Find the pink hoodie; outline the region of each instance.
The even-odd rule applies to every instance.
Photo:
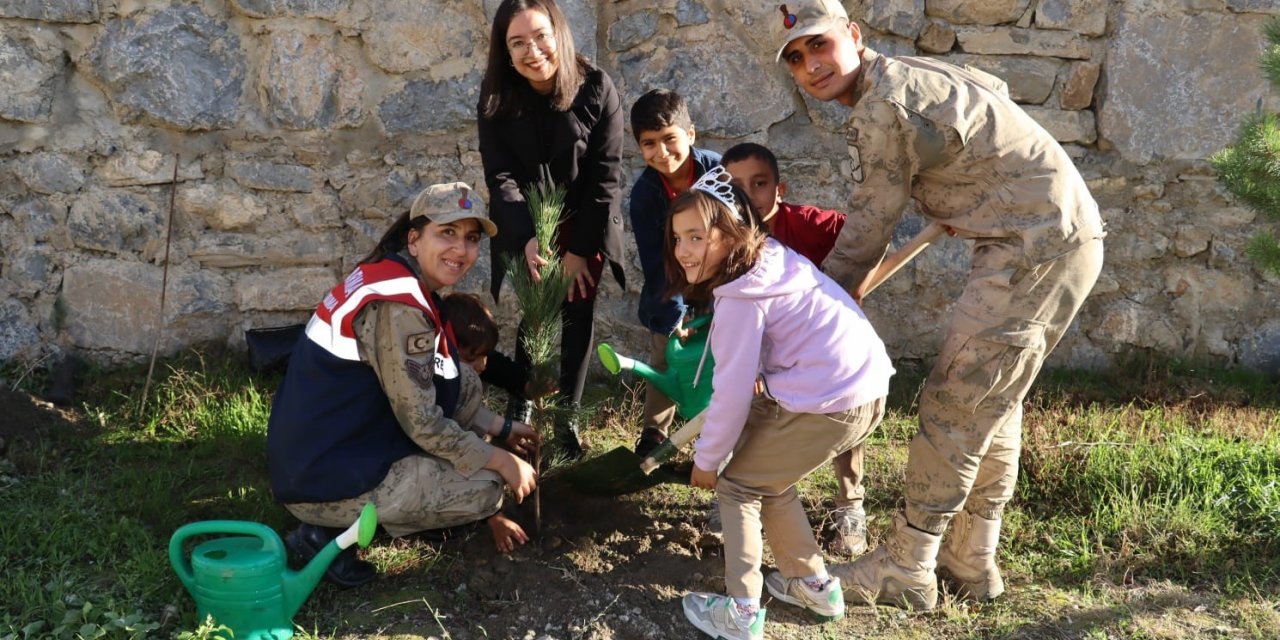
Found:
[[[756,265],[740,278],[714,289],[714,314],[709,343],[714,356],[713,391],[705,426],[695,446],[694,463],[704,470],[716,470],[733,449],[745,425],[753,398],[753,385],[758,373],[764,378],[770,396],[789,412],[825,414],[847,410],[887,395],[889,380],[894,370],[881,340],[849,294],[808,260],[769,237]]]

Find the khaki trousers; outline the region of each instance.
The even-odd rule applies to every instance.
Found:
[[[643,422],[642,427],[655,427],[668,434],[675,418],[676,412],[675,404],[653,384],[646,383],[645,398],[642,418]],[[656,333],[651,333],[651,348],[647,364],[656,371],[662,372],[667,369],[666,353],[669,337]]]
[[[906,518],[913,527],[939,535],[961,508],[979,517],[998,520],[1014,491],[1021,445],[1022,402],[1044,361],[1070,325],[1098,277],[1103,263],[1102,239],[1094,240],[1063,256],[1028,269],[1016,266],[1019,253],[1006,245],[991,243],[977,245],[969,282],[957,304],[947,338],[921,393],[918,432],[911,442],[906,472]]]
[[[378,523],[394,538],[420,531],[455,526],[487,518],[498,511],[502,503],[504,484],[500,475],[490,470],[481,470],[469,478],[463,476],[447,461],[426,455],[410,455],[395,462],[382,482],[369,492],[353,498],[327,503],[301,503],[285,504],[286,509],[301,521],[327,527],[347,527],[356,521],[365,502],[373,502],[377,509]]]
[[[757,397],[754,401],[743,432],[716,486],[724,537],[726,586],[729,596],[758,598],[762,595],[763,579],[760,569],[763,553],[762,525],[780,572],[787,578],[816,575],[825,571],[822,555],[795,486],[804,477],[840,453],[861,445],[884,416],[884,398],[841,412],[826,414],[791,413],[782,408],[769,397]]]

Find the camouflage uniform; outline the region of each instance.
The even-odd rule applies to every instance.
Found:
[[[921,395],[919,431],[911,443],[906,485],[908,522],[916,528],[939,535],[961,508],[988,519],[998,519],[1014,488],[1021,437],[1021,403],[1043,362],[1072,321],[1101,270],[1103,229],[1097,206],[1067,154],[1055,140],[1003,93],[992,77],[925,58],[887,58],[865,48],[847,132],[851,186],[846,223],[823,269],[845,287],[855,287],[883,258],[896,225],[911,199],[925,217],[946,225],[975,244],[969,282],[956,304],[943,348]]]
[[[483,387],[476,373],[468,366],[460,366],[461,388],[453,419],[446,418],[437,404],[433,381],[436,329],[421,311],[406,305],[384,301],[368,302],[353,322],[361,359],[374,369],[404,431],[424,452],[419,455],[410,455],[394,463],[381,483],[368,493],[335,502],[285,504],[286,508],[302,521],[323,526],[346,527],[357,518],[364,503],[372,500],[378,510],[378,521],[392,537],[471,522],[496,514],[501,505],[505,483],[495,471],[483,469],[494,449],[482,438],[484,430],[474,426],[469,430],[459,425],[471,425],[482,405]]]

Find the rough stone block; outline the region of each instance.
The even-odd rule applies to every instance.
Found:
[[[1073,59],[1088,59],[1093,55],[1087,43],[1079,36],[1073,33],[1060,31],[1040,31],[1031,29],[996,27],[959,27],[956,31],[960,49],[967,53],[1001,55],[1034,55]]]
[[[0,34],[0,88],[0,118],[22,122],[39,123],[47,122],[51,114],[55,86],[65,67],[64,55],[53,34],[38,29],[29,31],[19,27],[6,27]]]
[[[218,233],[211,232],[200,235],[195,242],[195,246],[188,252],[190,258],[205,268],[232,268],[256,266],[281,267],[312,266],[325,266],[347,252],[339,232],[304,230],[288,230],[282,233],[267,236],[254,234]]]
[[[250,17],[257,18],[310,18],[335,19],[345,10],[349,7],[350,0],[231,0],[231,6],[238,11]]]
[[[1063,66],[1062,62],[1054,59],[1031,56],[982,56],[958,54],[942,57],[944,61],[960,66],[969,65],[996,76],[1005,82],[1008,86],[1010,97],[1016,102],[1023,104],[1043,104],[1052,92],[1059,69]]]
[[[97,177],[105,184],[112,187],[169,184],[174,180],[174,156],[150,149],[139,152],[122,151],[103,164],[97,172]],[[178,169],[178,181],[199,180],[203,178],[203,172],[198,160],[190,159],[185,163],[181,164]]]
[[[922,29],[916,40],[916,46],[925,52],[937,54],[948,53],[956,43],[956,35],[954,29],[949,25],[943,22],[930,20]]]
[[[1015,22],[1026,12],[1030,0],[985,0],[981,1],[965,0],[925,0],[925,11],[929,16],[943,19],[955,24],[993,25]]]
[[[1100,131],[1125,160],[1145,165],[1155,159],[1202,159],[1232,143],[1242,114],[1254,111],[1260,99],[1271,99],[1267,108],[1273,111],[1279,106],[1255,64],[1264,46],[1260,31],[1266,17],[1258,15],[1187,14],[1151,15],[1146,12],[1126,10],[1119,15],[1106,57],[1107,80],[1100,95],[1098,114]],[[1213,51],[1213,55],[1196,57],[1195,73],[1180,72],[1187,50]]]
[[[50,241],[56,231],[65,228],[68,216],[68,208],[64,205],[57,204],[47,198],[38,198],[20,203],[12,209],[12,215],[20,230],[38,242]]]
[[[1104,0],[1040,0],[1035,12],[1035,25],[1040,28],[1071,31],[1089,36],[1102,35],[1106,30],[1107,4]]]
[[[161,266],[128,261],[93,259],[67,269],[60,298],[65,312],[64,328],[75,346],[86,349],[103,349],[132,354],[149,354],[159,331],[159,305],[163,274]],[[225,278],[211,271],[188,271],[171,267],[166,295],[162,352],[170,353],[182,347],[200,342],[226,339],[230,318],[230,287]]]
[[[17,158],[14,165],[14,172],[29,189],[41,194],[74,193],[83,186],[85,179],[84,172],[78,164],[64,154],[48,152],[40,152]]]
[[[223,23],[205,14],[196,6],[180,5],[164,8],[155,13],[110,21],[96,43],[85,55],[80,67],[103,87],[119,117],[128,122],[149,121],[182,129],[205,130],[228,127],[237,122],[246,65],[238,36]]]
[[[1261,14],[1276,15],[1280,14],[1280,3],[1275,2],[1275,0],[1226,0],[1227,7],[1233,12],[1238,13],[1256,13]]]
[[[378,107],[378,117],[387,133],[422,133],[457,130],[474,125],[476,115],[475,108],[478,99],[479,73],[474,72],[461,78],[438,81],[415,80],[407,82],[401,90],[389,94]]]
[[[676,17],[677,21],[680,26],[688,26],[706,24],[709,20],[708,12],[704,4],[698,0],[678,0],[676,7]]]
[[[861,4],[864,12],[861,18],[866,26],[882,31],[914,40],[920,33],[926,21],[925,14],[925,0],[866,0]]]
[[[1275,375],[1280,374],[1280,320],[1271,320],[1251,331],[1241,342],[1239,356],[1241,364],[1256,370]]]
[[[268,209],[252,195],[229,185],[198,184],[184,187],[177,193],[177,205],[182,212],[198,216],[210,228],[217,231],[231,231],[249,228],[269,215]]]
[[[241,311],[313,311],[317,304],[336,283],[340,276],[331,268],[288,268],[274,271],[269,274],[248,274],[239,278],[234,287],[237,306]],[[281,287],[282,282],[288,283],[288,287]]]
[[[0,303],[0,362],[11,360],[18,356],[29,355],[41,341],[35,319],[31,317],[23,301],[7,296]]]
[[[1063,109],[1074,110],[1086,109],[1092,104],[1094,91],[1100,74],[1101,65],[1093,62],[1078,62],[1070,65],[1066,73],[1060,98],[1060,104]]]
[[[144,249],[148,242],[160,237],[164,231],[162,220],[155,205],[146,197],[128,192],[93,189],[81,195],[72,205],[67,223],[73,242],[77,247],[119,254],[133,253]]]
[[[611,50],[617,52],[625,51],[652,38],[657,31],[658,25],[658,14],[651,10],[642,10],[622,17],[608,28],[608,45]]]
[[[304,166],[269,162],[247,161],[232,161],[225,168],[226,175],[234,180],[242,187],[266,191],[309,192],[314,188],[316,179],[313,170]]]
[[[1064,143],[1076,142],[1087,144],[1095,142],[1097,138],[1097,127],[1094,114],[1090,111],[1070,111],[1048,108],[1028,106],[1023,109],[1053,136],[1058,141]]]
[[[726,40],[697,42],[672,42],[670,48],[657,50],[637,49],[618,55],[618,80],[623,105],[631,105],[646,91],[655,87],[665,87],[677,92],[687,100],[692,118],[699,131],[718,132],[727,137],[735,137],[766,129],[771,124],[784,120],[794,112],[794,104],[786,91],[759,91],[758,80],[772,76],[773,70],[762,66],[759,58],[752,56],[727,56],[722,54],[731,45]]]
[[[474,2],[459,0],[434,0],[428,3],[417,0],[385,0],[375,4],[367,18],[360,21],[363,45],[371,61],[380,68],[391,73],[404,73],[412,71],[430,71],[434,78],[453,77],[483,68],[487,55],[489,25]]]
[[[92,23],[98,21],[99,13],[96,0],[0,0],[0,17],[29,19],[47,22]]]
[[[355,67],[336,53],[332,38],[313,35],[293,30],[272,32],[269,41],[269,53],[263,66],[260,81],[266,112],[272,121],[287,129],[312,129],[336,126],[357,126],[361,123],[365,85]]]

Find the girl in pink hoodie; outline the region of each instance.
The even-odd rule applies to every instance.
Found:
[[[764,586],[778,600],[808,609],[824,621],[842,618],[845,605],[838,579],[830,577],[794,485],[840,453],[862,443],[882,419],[889,380],[894,371],[881,341],[851,296],[806,259],[769,237],[745,194],[730,185],[728,173],[716,167],[671,203],[664,265],[673,288],[690,300],[711,300],[714,311],[709,344],[715,358],[712,380],[713,393],[702,435],[696,444],[691,485],[717,491],[724,535],[726,596],[692,592],[683,598],[684,613],[697,628],[714,637],[751,639],[763,637],[764,614],[759,602]],[[762,524],[779,568],[764,579],[760,569],[763,547]],[[757,377],[763,380],[764,392],[752,394]]]

